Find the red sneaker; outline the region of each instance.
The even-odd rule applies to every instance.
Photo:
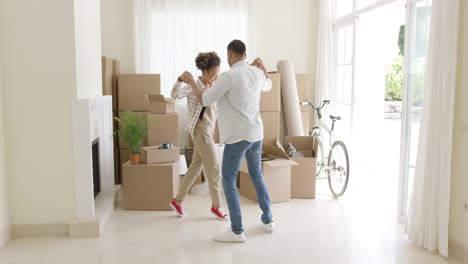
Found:
[[[217,219],[227,221],[225,220],[229,220],[228,215],[223,212],[221,208],[216,209],[212,207],[211,210],[211,212]]]
[[[170,204],[171,208],[177,213],[178,217],[183,217],[184,215],[183,210],[181,205],[178,205],[175,199],[173,199]]]

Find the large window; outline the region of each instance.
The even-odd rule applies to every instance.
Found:
[[[195,74],[200,74],[196,69],[194,60],[198,52],[216,51],[222,60],[221,72],[229,69],[226,59],[226,48],[229,42],[234,39],[241,39],[246,43],[249,57],[255,56],[254,26],[255,22],[254,18],[256,7],[256,1],[246,0],[192,0],[188,1],[158,0],[136,0],[136,20],[139,24],[135,26],[137,42],[137,71],[141,73],[161,73],[161,89],[163,94],[168,95],[172,86],[176,79],[185,69]]]
[[[423,104],[424,84],[426,65],[427,46],[429,34],[432,0],[406,0],[406,14],[404,50],[404,73],[403,104],[400,161],[399,215],[403,221],[407,217],[412,194],[419,137],[419,128]],[[336,72],[335,83],[335,99],[338,105],[337,110],[341,116],[350,116],[352,128],[353,124],[353,114],[358,112],[355,105],[356,65],[356,49],[359,44],[356,40],[356,30],[359,17],[370,11],[397,1],[398,0],[334,0],[334,20],[336,61],[335,68]]]
[[[335,106],[334,113],[342,117],[342,121],[340,125],[340,130],[337,131],[337,135],[344,140],[351,143],[354,91],[354,70],[355,62],[354,49],[355,37],[354,30],[355,26],[354,19],[349,20],[335,25],[335,40],[336,68],[335,93],[334,91],[335,98],[330,98]]]

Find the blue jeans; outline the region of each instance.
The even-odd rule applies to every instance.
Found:
[[[234,144],[226,144],[224,149],[222,169],[222,178],[224,190],[230,214],[231,227],[233,232],[237,234],[244,232],[239,198],[236,183],[239,170],[243,158],[246,157],[250,176],[255,187],[260,207],[263,212],[260,220],[265,224],[272,223],[272,216],[270,204],[270,197],[263,178],[261,159],[262,147],[262,141],[252,142],[242,141]]]

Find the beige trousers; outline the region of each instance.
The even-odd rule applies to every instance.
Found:
[[[212,205],[215,209],[220,207],[220,190],[219,186],[220,178],[220,162],[217,155],[217,146],[214,142],[212,135],[212,129],[207,129],[197,125],[194,130],[192,138],[194,145],[194,150],[192,160],[186,175],[182,177],[178,193],[175,199],[180,204],[184,199],[190,188],[198,175],[200,175],[203,166],[207,175],[204,175],[208,183],[212,201]]]

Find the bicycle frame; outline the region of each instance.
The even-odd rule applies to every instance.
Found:
[[[329,141],[328,148],[329,149],[330,149],[332,145],[332,142],[334,142],[334,139],[333,130],[328,127],[321,119],[318,119],[318,122],[319,126],[315,129],[318,130],[318,133],[314,133],[313,135],[318,137],[323,138],[322,135],[320,128],[321,129],[326,130],[324,131],[328,134],[329,138],[328,143]]]
[[[319,113],[319,112],[325,105],[329,103],[329,101],[324,101],[321,106],[317,108],[310,102],[305,102],[305,103],[311,107],[313,111],[315,116],[317,117],[318,122],[318,127],[314,127],[312,131],[311,131],[313,136],[316,136],[322,138],[321,129],[325,130],[329,137],[328,143],[329,142],[327,151],[331,148],[332,144],[333,141],[334,143],[334,134],[333,136],[334,125],[331,130],[325,123],[322,119],[322,117]],[[300,104],[304,105],[304,103]]]
[[[319,147],[317,153],[317,167],[316,178],[319,179],[327,178],[330,189],[334,197],[337,198],[343,195],[347,187],[349,179],[349,156],[345,144],[340,140],[335,140],[334,133],[335,123],[341,119],[341,117],[329,115],[332,122],[331,130],[322,119],[321,111],[325,105],[331,102],[328,100],[324,100],[319,107],[315,107],[311,102],[305,102],[300,105],[309,105],[317,115],[317,125],[319,126],[314,127],[310,134],[317,137]],[[342,149],[344,155],[337,155],[337,157],[342,157],[345,159],[337,161],[336,157],[332,156],[335,149]],[[322,134],[322,129],[329,135],[328,144],[328,150],[324,145],[324,137]],[[337,190],[333,185],[332,181],[335,182],[338,180],[341,187]],[[324,171],[326,176],[326,177],[321,176]],[[320,159],[318,155],[321,155]]]

